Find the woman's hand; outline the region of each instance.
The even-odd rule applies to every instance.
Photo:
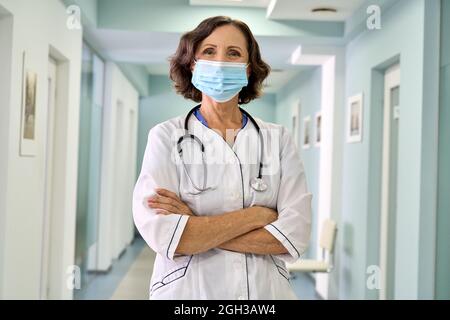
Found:
[[[180,200],[176,194],[166,189],[159,188],[155,190],[157,194],[148,198],[147,203],[150,208],[155,209],[156,213],[168,215],[169,214],[180,214],[185,215],[194,216],[192,211],[184,202]]]

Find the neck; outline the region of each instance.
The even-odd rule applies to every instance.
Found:
[[[206,120],[210,128],[225,129],[233,129],[240,128],[242,123],[242,115],[239,109],[238,104],[238,94],[232,99],[226,102],[221,103],[216,101],[204,95],[203,94],[200,110],[201,113]]]

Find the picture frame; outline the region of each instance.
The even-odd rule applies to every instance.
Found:
[[[36,107],[37,99],[37,73],[29,68],[27,64],[27,55],[24,50],[22,58],[22,83],[21,90],[22,88],[21,107],[21,115],[20,138],[20,156],[35,156],[37,148],[36,123],[36,116],[37,112]]]
[[[348,143],[357,143],[362,141],[363,123],[363,95],[364,94],[360,93],[355,95],[348,98],[347,113],[347,125],[346,134]]]
[[[297,101],[293,107],[292,109],[291,118],[292,135],[296,146],[299,147],[299,140],[300,130],[299,132],[300,126],[300,116],[301,108],[300,101]]]
[[[302,145],[303,149],[306,149],[310,148],[311,144],[311,133],[310,135],[311,129],[310,131],[311,123],[311,118],[312,117],[308,116],[303,119],[303,141]]]
[[[321,130],[322,116],[320,111],[315,114],[315,120],[314,124],[315,130],[315,139],[314,139],[316,148],[317,147],[320,147],[321,143],[322,130],[321,132]]]

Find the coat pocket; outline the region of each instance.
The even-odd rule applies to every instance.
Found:
[[[279,274],[288,281],[289,281],[290,277],[290,273],[289,272],[282,261],[277,258],[270,255],[271,259]]]
[[[170,267],[157,278],[152,284],[150,288],[150,298],[153,293],[159,289],[164,287],[186,276],[189,266],[194,255],[186,256],[186,259],[181,262],[176,264],[172,267]]]

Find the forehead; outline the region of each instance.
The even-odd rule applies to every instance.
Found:
[[[238,46],[244,49],[247,47],[247,43],[246,39],[244,35],[240,29],[232,25],[225,25],[217,28],[207,37],[201,42],[201,45],[209,43],[209,44],[213,44],[219,46]]]

